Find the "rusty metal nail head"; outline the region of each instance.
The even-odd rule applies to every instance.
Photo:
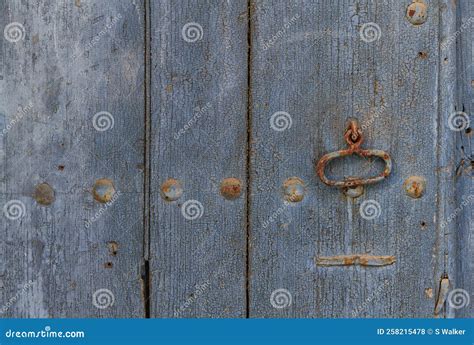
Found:
[[[406,193],[406,194],[412,198],[417,199],[422,197],[425,192],[426,186],[426,180],[424,177],[418,176],[410,176],[410,177],[406,179],[403,186]]]
[[[407,20],[412,24],[415,25],[419,25],[424,24],[427,18],[427,5],[421,0],[415,0],[414,2],[410,4],[407,8],[406,15]]]
[[[226,178],[222,180],[220,187],[220,192],[222,196],[226,199],[230,200],[234,200],[240,197],[242,190],[242,185],[240,180],[236,178],[232,177],[228,178]]]
[[[302,201],[304,197],[305,193],[305,185],[303,180],[297,177],[291,177],[284,181],[283,186],[284,199],[289,202],[293,202],[294,203]]]
[[[172,178],[170,178],[163,183],[161,187],[161,195],[165,201],[175,201],[179,199],[182,195],[183,193],[183,189],[181,184],[180,181]]]
[[[95,200],[101,203],[106,203],[111,201],[112,200],[115,193],[115,189],[112,180],[105,178],[101,178],[103,179],[98,179],[95,183],[93,189],[93,196]]]
[[[358,185],[360,186],[352,187],[348,187],[343,189],[343,192],[347,197],[356,198],[360,197],[364,192],[364,186],[362,185]]]

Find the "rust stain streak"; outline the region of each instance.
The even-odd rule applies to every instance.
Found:
[[[385,266],[390,265],[396,262],[396,256],[382,256],[362,254],[354,254],[352,255],[343,255],[324,257],[320,257],[316,258],[316,264],[319,266],[349,266],[354,265],[367,266]]]

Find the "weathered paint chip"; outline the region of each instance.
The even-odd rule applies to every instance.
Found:
[[[443,310],[444,306],[449,290],[449,278],[445,273],[441,278],[440,282],[439,289],[434,312],[435,316],[439,315],[442,310]]]

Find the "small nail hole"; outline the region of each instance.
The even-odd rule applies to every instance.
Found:
[[[468,128],[466,128],[465,132],[466,134],[470,134],[472,130],[469,126]]]
[[[428,57],[428,53],[424,51],[420,51],[418,54],[418,56],[422,59],[426,59]]]
[[[106,262],[105,264],[105,268],[112,268],[113,267],[113,263],[111,262]]]
[[[110,255],[115,256],[118,254],[118,248],[119,246],[117,242],[115,241],[111,241],[107,243],[109,250]]]
[[[59,165],[58,168],[58,170],[63,171],[65,167],[64,165]]]

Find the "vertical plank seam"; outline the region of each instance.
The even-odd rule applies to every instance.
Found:
[[[442,51],[440,47],[442,26],[443,22],[442,17],[442,13],[440,9],[442,5],[442,0],[438,2],[438,29],[437,33],[438,49],[438,63],[437,88],[436,92],[438,97],[436,104],[436,122],[437,120],[436,129],[436,150],[435,154],[436,162],[436,167],[439,167],[441,162],[440,157],[441,155],[438,143],[441,139],[440,134],[441,109],[442,105],[441,99],[442,95],[441,89],[442,75],[441,77],[442,59]],[[439,194],[440,190],[440,177],[438,172],[436,175],[436,192],[437,194],[435,200],[436,203],[435,208],[435,213],[437,218],[435,240],[435,252],[437,251],[438,257],[440,254],[440,243],[441,229],[439,225],[439,219],[441,216],[440,199]],[[435,287],[438,278],[437,276],[439,269],[439,258],[434,262],[438,267],[435,267],[433,271],[433,282]],[[437,301],[441,292],[441,283],[443,274],[439,279],[438,284],[438,290],[435,296],[434,314],[436,314],[436,307]]]
[[[445,54],[447,62],[446,64],[441,43],[444,37],[450,37],[456,29],[457,8],[454,9],[454,13],[450,13],[448,1],[440,0],[437,7],[438,11],[438,78],[437,92],[438,96],[437,103],[436,153],[437,167],[436,189],[437,193],[436,204],[437,224],[436,229],[437,235],[438,257],[438,269],[435,269],[435,274],[441,273],[442,274],[434,279],[439,281],[438,296],[437,301],[442,293],[442,285],[443,279],[447,279],[452,283],[454,277],[448,272],[450,267],[450,246],[449,235],[452,231],[454,224],[449,224],[449,229],[441,227],[441,218],[447,215],[453,207],[449,202],[455,192],[447,192],[446,189],[443,168],[450,168],[449,158],[455,152],[449,152],[451,145],[454,141],[453,137],[445,133],[446,129],[444,124],[446,112],[450,109],[450,104],[455,98],[455,88],[450,89],[449,86],[453,76],[450,70],[452,63],[456,64],[456,47],[448,49]],[[449,312],[447,309],[446,301],[442,301],[444,305],[442,317],[447,319]],[[454,78],[456,78],[458,66],[454,65]],[[439,145],[444,139],[445,145]],[[455,188],[454,179],[451,186]],[[445,10],[441,10],[444,4]],[[436,314],[436,304],[435,306],[435,316]]]
[[[145,318],[150,318],[150,271],[149,267],[150,251],[150,225],[151,219],[150,204],[151,182],[150,184],[151,170],[150,158],[151,138],[151,99],[150,95],[151,81],[151,56],[150,49],[151,35],[150,30],[151,26],[150,15],[150,0],[144,0],[144,59],[144,98],[144,162],[144,185],[143,189],[144,193],[143,208],[144,212],[143,217],[144,230],[143,245],[143,269],[142,273],[143,287],[143,294]]]
[[[463,206],[466,197],[469,199],[472,194],[472,180],[473,148],[471,143],[472,139],[467,131],[472,126],[471,122],[468,127],[456,135],[455,148],[456,152],[455,165],[456,170],[455,175],[455,188],[456,206],[461,209],[459,216],[456,222],[456,226],[459,230],[456,234],[454,246],[457,257],[469,257],[470,245],[469,238],[471,217],[470,214],[472,208]],[[465,72],[466,77],[470,77],[470,68],[472,60],[472,44],[467,43],[465,37],[469,37],[472,32],[471,30],[464,30],[466,24],[472,19],[472,4],[465,1],[458,1],[456,4],[456,32],[460,33],[456,41],[458,47],[456,59],[456,93],[455,110],[469,114],[471,110],[469,100],[468,91],[464,89],[466,80],[462,77]],[[453,263],[457,287],[469,291],[470,270],[469,265],[465,260],[456,260]],[[472,317],[472,311],[474,311],[468,304],[463,308],[456,310],[456,317]],[[465,163],[471,164],[471,178],[465,174]],[[462,267],[466,265],[466,272]],[[464,23],[463,18],[468,18]]]
[[[435,166],[440,167],[441,161],[441,149],[439,143],[441,139],[441,131],[442,111],[443,101],[442,99],[443,95],[441,89],[441,85],[443,77],[442,74],[442,51],[440,45],[442,37],[442,26],[444,22],[442,16],[442,11],[440,10],[442,3],[438,1],[438,74],[438,79],[437,92],[438,96],[437,105],[437,125],[436,132],[437,130],[436,141],[436,158],[437,162]],[[437,218],[441,217],[441,202],[439,193],[441,192],[441,185],[439,173],[436,179],[436,188],[438,195],[436,198],[436,210]],[[442,230],[439,224],[439,219],[438,220],[436,230],[438,238],[436,241],[438,248],[438,255],[442,254],[440,251],[441,241],[445,242],[439,238],[442,234]],[[438,297],[435,299],[438,300],[441,292],[441,285],[442,277],[446,275],[446,259],[444,256],[443,261],[444,261],[443,268],[444,272],[440,278],[439,276]],[[435,275],[434,283],[438,279]],[[446,249],[443,242],[442,248]],[[438,273],[436,268],[434,274]],[[440,266],[438,257],[438,267]],[[441,255],[445,256],[445,252]],[[436,301],[435,303],[435,311],[436,309]]]
[[[252,32],[251,28],[252,24],[251,22],[252,18],[252,0],[248,0],[247,5],[247,146],[246,169],[247,190],[246,197],[246,244],[245,253],[246,257],[245,286],[245,311],[246,309],[245,317],[250,318],[250,231],[251,193],[251,146],[252,130],[251,126],[252,122],[251,104],[252,106],[251,97],[251,65],[252,43]]]

